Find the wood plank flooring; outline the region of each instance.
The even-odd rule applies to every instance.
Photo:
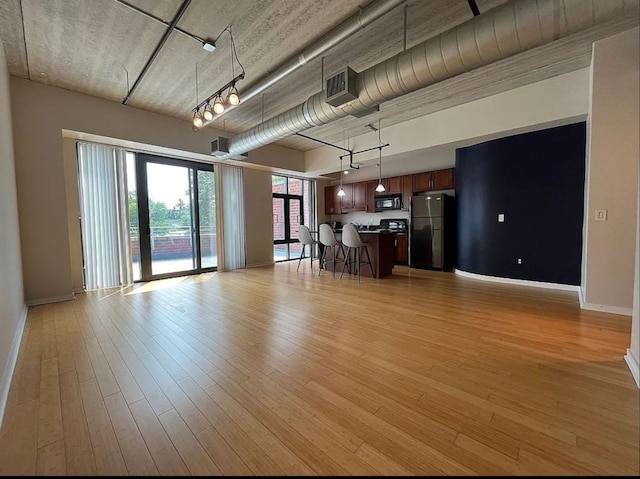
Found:
[[[73,301],[30,308],[0,436],[0,474],[7,475],[464,475],[637,475],[639,471],[639,392],[623,359],[630,340],[630,317],[580,310],[576,293],[488,283],[445,273],[395,267],[393,276],[380,280],[311,275],[306,262],[298,273],[295,262],[268,267],[179,278],[78,295]]]

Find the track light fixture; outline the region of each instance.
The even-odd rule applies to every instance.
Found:
[[[200,130],[205,124],[214,120],[215,116],[224,113],[227,108],[239,105],[241,101],[239,93],[236,84],[245,77],[245,71],[237,56],[235,45],[230,26],[221,33],[228,32],[231,39],[231,66],[232,80],[218,90],[193,108],[194,114],[193,125]],[[239,64],[242,70],[240,74],[236,76],[234,70],[235,61]],[[228,90],[224,101],[222,94]],[[210,44],[215,45],[220,35],[212,43]],[[202,115],[199,114],[202,109]],[[195,120],[198,116],[198,121]]]
[[[202,127],[204,123],[203,118],[200,113],[199,109],[198,108],[194,114],[192,122],[193,124],[196,128],[200,128]]]
[[[222,98],[219,93],[215,98],[213,108],[213,110],[216,114],[220,114],[224,112],[225,108],[224,104],[222,100]]]
[[[214,118],[214,114],[212,110],[211,104],[208,102],[205,107],[203,111],[203,119],[206,121],[210,121]]]
[[[227,102],[234,106],[236,106],[240,103],[240,99],[237,88],[236,89],[235,84],[230,88],[230,89],[228,94],[226,98]]]

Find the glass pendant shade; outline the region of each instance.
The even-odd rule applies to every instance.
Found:
[[[380,182],[377,186],[375,190],[377,192],[382,192],[386,191],[386,190],[383,184]]]
[[[342,187],[342,186],[338,189],[337,196],[341,197],[345,196],[345,192],[343,188]]]

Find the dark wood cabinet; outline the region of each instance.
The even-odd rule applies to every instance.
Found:
[[[377,181],[372,180],[366,182],[366,207],[365,211],[368,213],[375,213],[375,196],[376,194],[375,189],[377,185]]]
[[[447,168],[449,169],[444,169],[427,172],[419,173],[413,175],[413,191],[417,193],[425,191],[450,189],[454,189],[454,168]]]
[[[413,174],[413,192],[416,193],[429,190],[431,188],[432,172],[424,172],[420,173]]]
[[[375,196],[394,194],[402,194],[402,210],[409,210],[411,196],[415,193],[434,190],[454,189],[454,168],[419,173],[408,175],[385,178],[381,180],[386,191],[380,193],[375,191],[379,180],[372,180],[356,183],[342,184],[346,195],[342,197],[337,196],[339,185],[325,187],[325,214],[338,214],[358,211],[375,212]]]
[[[326,186],[325,189],[325,215],[334,214],[340,214],[340,199],[337,195],[337,191],[336,187],[332,186]]]
[[[438,170],[432,172],[432,187],[429,189],[435,190],[450,189],[454,189],[454,168]]]
[[[407,233],[398,233],[396,236],[395,261],[396,264],[408,264],[408,252]]]
[[[340,185],[325,188],[325,210],[327,213],[327,204],[331,206],[330,202],[327,198],[327,189],[331,189],[333,196],[333,214],[337,214],[358,211],[365,211],[367,206],[366,199],[366,182],[361,182],[357,183],[350,183],[342,185],[345,194],[341,197],[337,196]]]
[[[402,177],[403,188],[402,186],[402,210],[409,210],[410,206],[410,200],[413,193],[413,175],[406,175]]]
[[[386,194],[402,194],[403,190],[402,191],[403,185],[403,176],[392,177],[388,178],[388,184],[384,186],[387,188]]]
[[[366,201],[366,194],[367,182],[359,182],[353,184],[353,209],[357,211],[366,211],[367,202]]]

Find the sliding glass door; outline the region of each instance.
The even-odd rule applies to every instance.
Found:
[[[214,168],[210,165],[137,153],[136,160],[137,210],[139,250],[139,273],[142,281],[213,270],[217,267],[217,246],[215,212]]]

